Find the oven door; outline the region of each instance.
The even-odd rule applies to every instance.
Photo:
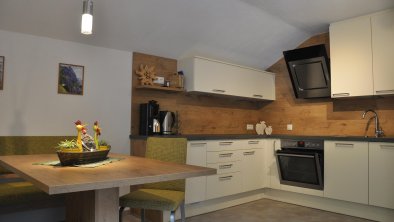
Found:
[[[323,182],[323,153],[316,151],[301,151],[283,150],[276,150],[276,155],[279,172],[280,180],[281,184],[296,186],[321,190],[323,190],[324,185]]]

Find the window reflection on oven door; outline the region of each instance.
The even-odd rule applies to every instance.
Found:
[[[323,190],[323,170],[322,157],[320,153],[316,152],[293,151],[285,150],[278,150],[276,153],[279,173],[280,179],[281,184],[296,186],[321,190]]]

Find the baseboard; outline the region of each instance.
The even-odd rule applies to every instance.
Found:
[[[264,193],[264,198],[280,201],[303,206],[322,210],[363,218],[371,220],[386,222],[390,222],[394,221],[394,210],[392,209],[384,208],[361,204],[338,200],[323,197],[308,195],[285,191],[272,189],[266,189]]]
[[[280,190],[266,188],[254,191],[224,197],[205,201],[186,205],[186,217],[190,217],[223,209],[234,206],[265,198],[303,206],[327,211],[372,220],[386,222],[392,222],[394,218],[394,210],[390,209],[361,204],[338,200],[322,197]],[[163,221],[169,221],[169,212],[163,212]],[[176,219],[180,219],[179,209],[176,213]]]

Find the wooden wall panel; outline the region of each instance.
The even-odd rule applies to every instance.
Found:
[[[276,73],[276,94],[277,100],[273,102],[253,102],[231,97],[217,97],[213,96],[181,93],[173,93],[140,89],[134,89],[138,81],[135,74],[135,70],[140,64],[155,65],[158,73],[171,73],[176,72],[176,60],[138,53],[134,53],[133,58],[132,125],[132,135],[138,135],[139,119],[139,104],[154,100],[158,101],[161,110],[179,111],[180,121],[180,134],[255,134],[255,131],[246,131],[246,123],[255,124],[263,119],[268,125],[272,125],[274,134],[303,135],[342,135],[363,136],[368,119],[361,119],[362,112],[367,109],[375,109],[379,114],[381,125],[387,136],[394,137],[394,97],[381,97],[334,99],[329,98],[321,99],[295,99],[287,69],[283,57],[267,70]],[[304,47],[319,44],[326,44],[329,54],[329,35],[326,33],[312,37],[299,46]],[[373,136],[374,125],[372,121],[366,135]],[[285,126],[289,123],[293,123],[293,131],[287,131]]]

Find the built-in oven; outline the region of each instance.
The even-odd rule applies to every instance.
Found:
[[[320,190],[323,190],[324,186],[324,140],[305,140],[283,139],[281,141],[281,149],[276,151],[276,155],[281,185],[282,184]]]

